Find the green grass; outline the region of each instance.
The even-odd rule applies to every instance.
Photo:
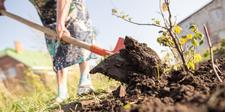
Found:
[[[54,75],[47,76],[47,84],[45,85],[40,81],[40,77],[37,76],[29,72],[28,71],[25,79],[26,79],[24,86],[25,89],[20,89],[16,91],[12,92],[15,94],[11,94],[5,90],[0,92],[0,112],[50,112],[56,110],[60,108],[60,105],[54,105],[54,99],[56,95],[56,80]],[[113,80],[110,80],[106,77],[100,74],[94,74],[92,77],[93,84],[96,90],[96,91],[100,92],[102,98],[108,92],[115,89],[119,84],[119,83]],[[79,75],[79,71],[78,70],[74,70],[73,72],[68,75],[68,87],[69,95],[70,97],[62,104],[65,104],[76,101],[79,99],[86,99],[91,97],[86,97],[78,98],[77,94],[77,90]]]

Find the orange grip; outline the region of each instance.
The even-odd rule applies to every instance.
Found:
[[[90,50],[92,52],[102,56],[105,56],[113,54],[113,52],[103,49],[94,45],[91,45]]]

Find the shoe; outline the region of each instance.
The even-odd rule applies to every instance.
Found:
[[[79,96],[92,93],[93,91],[94,93],[94,86],[93,88],[91,78],[89,73],[86,77],[81,77],[79,83],[77,95],[78,93],[78,97]]]
[[[88,86],[79,86],[78,89],[77,95],[80,96],[90,94],[94,92],[94,89],[92,85]]]
[[[58,96],[58,97],[55,98],[55,104],[59,104],[63,102],[68,98],[66,97],[67,98],[62,98]]]

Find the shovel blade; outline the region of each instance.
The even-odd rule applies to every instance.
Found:
[[[119,37],[116,45],[113,51],[111,52],[116,53],[118,53],[120,50],[125,48],[124,42],[124,38],[120,37]]]
[[[101,56],[106,56],[111,55],[115,53],[119,53],[120,50],[125,48],[124,41],[124,39],[120,37],[119,38],[113,51],[109,51],[105,49],[103,49],[97,46],[93,45],[90,46],[90,51],[97,54]]]

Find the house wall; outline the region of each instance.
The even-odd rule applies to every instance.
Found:
[[[182,35],[184,35],[190,33],[192,33],[187,29],[191,26],[189,25],[193,23],[197,25],[198,25],[199,30],[204,33],[203,24],[206,24],[208,28],[211,38],[213,44],[216,44],[221,41],[220,40],[225,38],[225,20],[224,22],[225,16],[225,0],[213,0],[213,1],[193,14],[188,17],[179,23],[179,25],[183,28],[183,32]],[[198,49],[198,51],[202,53],[206,51],[208,47],[207,42],[205,37],[205,42],[203,46]]]
[[[1,79],[4,84],[5,84],[6,88],[11,89],[13,90],[18,84],[19,86],[19,84],[23,78],[23,71],[25,70],[25,66],[23,64],[16,60],[8,56],[5,56],[0,58],[0,74],[2,78],[3,76],[3,79]]]

